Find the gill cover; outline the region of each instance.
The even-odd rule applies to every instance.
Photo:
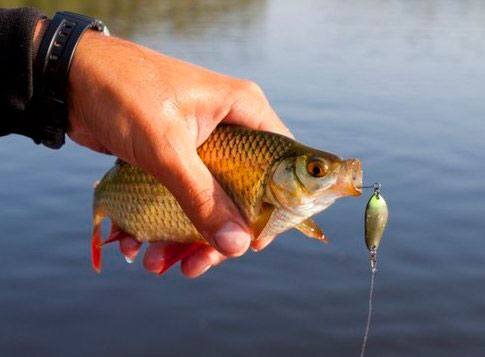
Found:
[[[303,206],[312,202],[326,190],[336,183],[340,164],[343,161],[335,155],[329,153],[321,152],[320,155],[305,154],[286,158],[277,163],[270,181],[270,185],[271,193],[279,206],[293,208],[297,208]]]

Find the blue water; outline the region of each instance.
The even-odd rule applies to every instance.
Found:
[[[255,80],[262,86],[276,110],[303,143],[362,159],[366,182],[380,181],[390,207],[390,225],[380,248],[373,323],[367,356],[479,356],[485,354],[485,222],[484,187],[485,165],[485,4],[481,1],[262,1],[140,1],[91,1],[33,1],[52,11],[57,8],[80,11],[103,18],[116,33],[162,52],[229,74]],[[13,136],[0,139],[0,250],[3,254],[0,278],[0,355],[145,356],[203,355],[208,356],[358,356],[365,322],[370,271],[362,236],[362,216],[366,198],[341,200],[316,218],[332,242],[328,246],[307,239],[297,232],[286,233],[265,250],[226,263],[197,280],[186,280],[176,268],[160,279],[144,272],[140,262],[128,266],[112,246],[105,250],[105,270],[100,276],[90,271],[89,246],[92,185],[114,161],[70,143],[58,152],[35,146],[27,139]],[[0,6],[23,3],[0,0]]]

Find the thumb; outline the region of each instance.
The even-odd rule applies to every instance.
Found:
[[[245,222],[234,203],[226,194],[200,158],[197,153],[195,144],[187,144],[195,141],[186,130],[167,131],[162,140],[156,140],[156,145],[148,145],[152,152],[141,156],[150,159],[137,163],[142,167],[144,167],[158,178],[173,194],[188,217],[204,238],[220,252],[227,256],[241,256],[248,248],[251,241],[251,236]],[[147,147],[146,140],[143,146]]]

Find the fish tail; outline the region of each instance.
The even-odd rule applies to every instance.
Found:
[[[93,213],[93,228],[92,235],[91,248],[92,256],[91,254],[92,266],[97,273],[101,273],[102,253],[102,247],[103,243],[102,236],[102,229],[101,224],[103,220],[106,216],[103,211],[99,208],[95,207]]]

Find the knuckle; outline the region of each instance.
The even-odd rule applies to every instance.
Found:
[[[256,82],[249,80],[241,80],[240,84],[241,88],[244,92],[249,93],[255,96],[264,98],[265,97],[264,93],[262,89]]]
[[[159,111],[164,118],[167,118],[168,122],[173,123],[174,119],[179,117],[180,112],[180,108],[177,102],[171,98],[165,98],[160,101],[160,104]],[[172,118],[172,120],[169,119]]]

